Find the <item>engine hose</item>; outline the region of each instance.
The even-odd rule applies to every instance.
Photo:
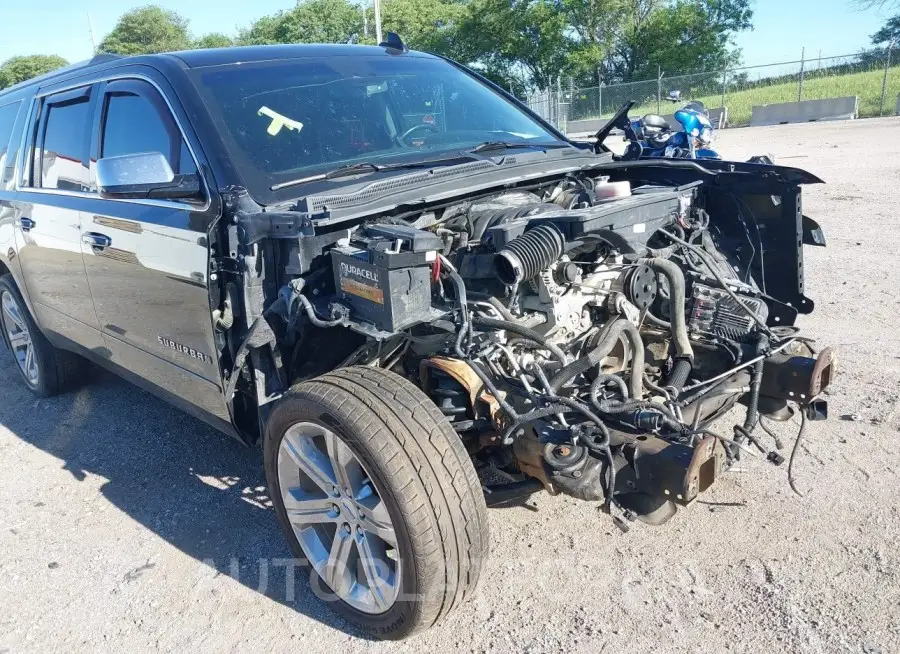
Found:
[[[318,317],[312,304],[308,298],[302,294],[298,294],[296,297],[303,306],[307,316],[311,323],[317,327],[324,328],[329,328],[341,325],[344,321],[344,318],[339,318],[331,320],[326,320]]]
[[[746,305],[743,301],[728,285],[714,264],[709,261],[708,256],[704,251],[690,243],[672,234],[664,229],[660,228],[657,231],[665,235],[671,240],[686,247],[700,258],[719,283],[721,287],[752,320],[759,326],[760,330],[770,336],[774,336],[770,329],[760,317]]]
[[[565,367],[567,362],[564,352],[557,346],[547,341],[547,339],[531,329],[515,322],[478,316],[472,319],[472,324],[477,327],[499,330],[503,330],[511,332],[523,337],[537,344],[541,347],[547,350]]]
[[[619,391],[624,402],[629,396],[628,389],[623,379],[616,375],[600,373],[598,374],[591,387],[590,392],[592,398],[597,396],[601,387],[605,385],[615,385]]]
[[[652,391],[653,391],[664,397],[667,401],[670,399],[670,392],[663,387],[656,385],[645,373],[644,381],[644,385]]]
[[[751,376],[750,390],[746,415],[743,428],[749,432],[754,431],[759,419],[759,413],[758,408],[763,371],[765,359],[761,358],[754,365]],[[768,338],[764,335],[760,334],[757,341],[756,350],[756,356],[763,356],[768,351],[770,343]]]
[[[643,410],[654,412],[660,414],[663,418],[663,422],[665,426],[674,431],[679,431],[684,428],[684,424],[667,408],[657,403],[646,401],[633,401],[622,403],[618,403],[611,400],[602,400],[592,396],[593,407],[601,413],[613,416],[619,416],[622,414],[632,413]]]
[[[504,399],[504,395],[497,387],[490,378],[480,367],[478,363],[471,359],[460,357],[467,362],[476,374],[490,393],[497,401],[501,408],[510,418],[514,422],[520,419],[518,412]]]
[[[517,415],[501,434],[501,442],[508,445],[514,441],[513,434],[525,424],[535,420],[557,414],[564,413],[567,409],[566,405],[558,404],[535,409],[527,413]]]
[[[644,314],[645,319],[650,323],[662,329],[671,330],[671,323],[660,318],[652,314],[648,310]]]
[[[455,351],[458,356],[464,360],[468,358],[467,354],[463,351],[462,342],[467,335],[470,335],[471,329],[471,324],[469,319],[466,290],[464,281],[450,261],[443,255],[439,254],[439,259],[443,268],[447,270],[456,290],[456,299],[459,306],[461,323],[455,343]]]
[[[669,315],[671,323],[671,329],[675,350],[679,358],[686,359],[691,362],[694,356],[692,347],[689,340],[685,316],[686,310],[686,290],[684,275],[678,265],[671,261],[660,258],[639,259],[640,264],[647,266],[667,279],[670,291],[669,296]]]
[[[467,353],[463,350],[462,342],[466,336],[470,334],[472,324],[468,313],[466,289],[463,279],[449,260],[442,255],[438,255],[444,268],[448,271],[450,277],[455,286],[460,310],[462,324],[459,329],[455,344],[455,352],[459,358],[467,362],[490,393],[494,396],[501,408],[514,422],[520,417],[512,405],[506,402],[503,395],[490,378],[479,366],[475,361],[471,360]]]
[[[662,248],[655,249],[653,248],[648,248],[647,250],[651,257],[656,258],[662,258],[667,259],[670,257],[682,247],[676,244],[677,245],[672,245]]]
[[[671,387],[679,391],[683,388],[692,370],[692,365],[690,360],[686,358],[677,358],[673,367],[666,381],[666,386]]]
[[[507,285],[513,285],[532,278],[558,260],[565,250],[565,238],[559,228],[550,223],[543,223],[531,229],[509,242],[498,251],[494,258],[495,271],[500,281]]]
[[[557,391],[572,379],[598,365],[612,350],[621,335],[625,335],[630,342],[632,359],[629,396],[635,400],[643,397],[644,345],[638,329],[628,320],[623,318],[615,321],[606,331],[598,344],[587,354],[566,366],[555,375],[550,384],[552,391]]]
[[[486,302],[496,309],[503,319],[513,322],[515,322],[516,318],[502,302],[495,296],[485,293],[481,293],[472,291],[468,291],[468,295],[470,299]]]
[[[673,412],[658,403],[644,400],[618,400],[608,399],[600,400],[599,395],[601,387],[610,384],[617,385],[622,397],[627,398],[626,388],[622,379],[616,375],[600,374],[593,382],[590,391],[590,402],[599,412],[607,414],[619,414],[644,409],[655,411],[661,414],[669,421],[668,426],[676,430],[682,428],[682,423]]]

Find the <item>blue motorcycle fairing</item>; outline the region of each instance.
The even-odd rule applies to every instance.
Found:
[[[686,109],[680,109],[674,113],[675,118],[682,126],[687,134],[691,134],[698,137],[704,128],[711,128],[712,124],[706,116],[698,112]]]

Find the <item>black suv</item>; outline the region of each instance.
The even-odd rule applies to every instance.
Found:
[[[595,502],[623,527],[635,519],[659,525],[703,491],[743,453],[760,452],[777,464],[783,457],[753,432],[763,416],[819,415],[817,397],[833,373],[831,350],[813,353],[793,322],[814,307],[803,291],[802,246],[825,244],[817,224],[802,215],[800,185],[821,181],[795,168],[722,162],[621,161],[602,144],[576,144],[491,82],[449,60],[410,51],[395,36],[380,46],[272,46],[199,51],[129,58],[102,56],[0,92],[0,331],[29,388],[45,397],[77,384],[84,359],[110,369],[248,444],[262,446],[271,499],[294,554],[304,559],[336,609],[374,635],[397,639],[437,622],[474,592],[488,547],[486,509],[544,489]],[[748,408],[734,428],[718,427],[739,400]]]

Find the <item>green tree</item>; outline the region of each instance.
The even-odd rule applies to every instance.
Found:
[[[239,34],[236,42],[241,45],[266,45],[279,43],[279,29],[284,16],[284,12],[277,12],[276,14],[264,16],[250,25],[250,27],[239,30]]]
[[[16,56],[7,60],[0,65],[0,89],[15,85],[25,80],[38,76],[67,65],[67,61],[61,57],[54,55],[31,55],[27,56]]]
[[[546,89],[556,77],[573,75],[583,83],[594,84],[600,68],[607,83],[624,79],[656,77],[658,65],[671,74],[716,69],[735,62],[740,55],[731,42],[734,33],[751,27],[751,0],[383,0],[383,30],[397,32],[411,48],[448,56],[475,68],[494,81],[516,92],[533,88]],[[354,34],[364,43],[374,43],[374,15],[366,9],[370,36],[364,36],[362,8],[348,0],[305,0],[291,10],[262,17],[240,33],[238,41],[243,44],[345,42]]]
[[[474,66],[502,86],[516,90],[523,86],[546,88],[557,75],[570,73],[569,58],[573,43],[569,35],[570,30],[565,15],[553,0],[534,0],[530,2],[519,2],[515,0],[472,0],[456,31],[452,54],[456,59]]]
[[[196,49],[219,48],[234,46],[235,40],[221,33],[209,33],[197,39],[193,42],[191,47]]]
[[[732,38],[735,33],[752,27],[751,0],[627,0],[621,27],[609,52],[605,65],[607,79],[645,79],[655,77],[660,69],[674,75],[714,70],[736,63],[741,53],[733,48]]]
[[[562,0],[561,5],[567,16],[567,20],[575,36],[569,56],[570,67],[575,75],[580,78],[581,83],[592,85],[596,83],[596,75],[601,63],[605,60],[620,34],[627,15],[628,3],[624,0]]]
[[[438,54],[451,54],[456,36],[456,29],[460,20],[464,17],[466,10],[465,5],[459,2],[444,0],[386,0],[382,6],[382,26],[384,32],[391,31],[400,35],[410,48]],[[369,22],[370,28],[374,25],[374,15],[370,14]]]
[[[365,10],[369,29],[368,37],[364,36],[363,9],[347,0],[305,0],[289,11],[283,11],[260,18],[249,27],[239,32],[238,43],[250,45],[284,43],[344,43],[355,33],[360,43],[375,44],[374,13],[370,7]],[[382,5],[382,32],[392,31],[398,33],[411,48],[443,54],[451,50],[455,25],[465,13],[465,4],[451,0],[387,0]]]
[[[246,44],[296,43],[342,43],[347,41],[352,34],[362,34],[363,19],[361,10],[346,0],[306,0],[291,10],[264,17],[253,23],[249,29],[241,32],[239,42]]]
[[[886,21],[885,25],[872,35],[872,44],[878,46],[878,45],[885,46],[892,45],[896,47],[900,46],[900,13]]]
[[[129,11],[122,15],[114,28],[104,39],[98,48],[99,52],[127,55],[149,54],[188,49],[192,46],[188,28],[188,21],[176,12],[167,10],[155,5],[146,5]]]

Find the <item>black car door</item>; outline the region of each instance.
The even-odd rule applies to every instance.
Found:
[[[62,337],[103,356],[105,349],[82,260],[81,247],[83,209],[96,195],[90,181],[89,134],[97,91],[95,85],[88,85],[36,97],[28,129],[26,156],[30,154],[31,166],[26,168],[23,181],[15,199],[17,255],[28,295],[38,322],[51,339]]]
[[[84,217],[82,251],[94,303],[112,362],[210,415],[229,421],[217,362],[208,288],[208,250],[207,231],[219,208],[205,183],[203,197],[193,201],[133,199],[99,199],[91,212]],[[173,103],[161,92],[161,83],[145,79],[126,78],[109,81],[100,88],[93,132],[92,157],[107,158],[151,152],[161,152],[176,175],[198,173],[196,149],[187,139],[184,120],[176,116]]]

